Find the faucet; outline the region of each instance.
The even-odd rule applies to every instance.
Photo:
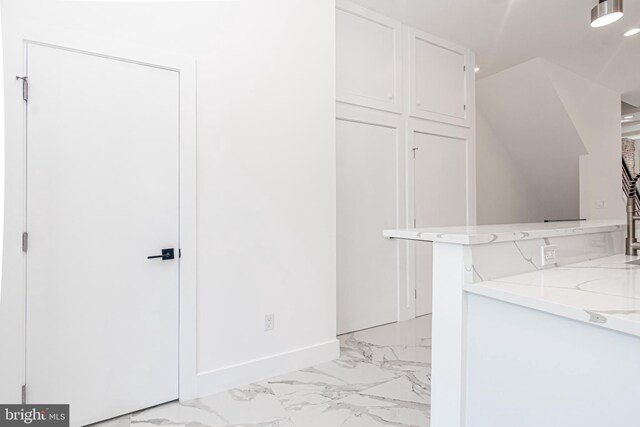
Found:
[[[637,255],[640,248],[640,242],[637,241],[636,234],[636,223],[640,218],[635,208],[636,188],[637,182],[640,177],[640,173],[630,180],[628,189],[626,210],[627,214],[627,235],[625,243],[626,251],[625,250],[626,255]]]

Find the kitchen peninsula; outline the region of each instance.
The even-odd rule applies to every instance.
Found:
[[[496,225],[394,230],[384,230],[385,237],[415,241],[433,242],[433,285],[432,426],[455,427],[569,425],[593,426],[606,425],[626,426],[637,419],[635,400],[640,393],[640,276],[640,265],[627,264],[639,258],[623,255],[624,221],[583,221],[575,222]],[[605,391],[616,398],[603,400],[600,393]],[[543,246],[548,252],[543,266]]]

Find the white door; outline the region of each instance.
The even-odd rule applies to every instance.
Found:
[[[84,425],[178,398],[178,211],[179,89],[177,72],[104,57],[29,43],[27,52],[29,88],[27,123],[27,291],[26,396],[29,403],[70,403],[71,425]],[[147,258],[174,247],[175,259]]]
[[[429,134],[414,133],[414,183],[415,223],[417,227],[432,227],[465,225],[467,212],[466,171],[466,142],[462,140]],[[415,242],[415,261],[416,316],[432,313],[432,244],[425,242]]]
[[[380,238],[382,229],[397,228],[398,173],[397,168],[398,130],[393,128],[339,119],[336,126],[337,164],[337,332],[341,334],[397,321],[398,257],[398,242],[391,239]]]

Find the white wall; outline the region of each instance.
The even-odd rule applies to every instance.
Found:
[[[537,222],[543,221],[549,215],[542,204],[537,199],[537,195],[530,187],[531,183],[521,174],[504,146],[504,142],[499,139],[481,112],[477,112],[476,131],[476,157],[478,172],[476,179],[477,193],[477,220],[479,224],[495,224]]]
[[[587,152],[563,104],[546,72],[545,60],[535,59],[479,80],[477,86],[478,109],[490,125],[510,158],[514,167],[529,182],[528,189],[545,214],[545,218],[536,219],[576,219],[579,215],[579,177],[578,156]],[[488,166],[478,162],[478,176],[486,173]],[[510,179],[505,170],[504,179]],[[515,204],[507,201],[506,205]],[[485,142],[479,141],[479,146]]]
[[[6,0],[2,1],[7,95],[7,164],[6,253],[0,315],[0,402],[15,401],[19,396],[22,366],[21,294],[22,256],[18,248],[22,227],[22,159],[19,139],[22,103],[16,101],[17,87],[13,78],[22,72],[21,44],[17,37],[20,19],[122,40],[139,45],[192,55],[198,62],[198,196],[197,347],[199,395],[261,378],[337,356],[335,294],[336,255],[335,244],[335,136],[334,3],[330,0],[291,0],[165,3],[101,3]],[[269,313],[275,313],[275,331],[263,333],[263,317]],[[278,362],[286,355],[288,364]]]
[[[557,66],[541,58],[537,58],[478,81],[478,113],[484,117],[479,119],[477,140],[478,210],[478,223],[528,222],[549,219],[613,219],[622,218],[624,214],[621,192],[620,96],[612,91]],[[604,200],[604,208],[597,208],[597,200]]]
[[[620,94],[558,66],[548,62],[547,71],[551,77],[559,96],[562,100],[588,153],[580,157],[580,217],[591,219],[623,219],[625,214],[621,183],[621,128],[620,109],[621,99]],[[599,208],[597,204],[598,199],[604,201],[604,208]]]

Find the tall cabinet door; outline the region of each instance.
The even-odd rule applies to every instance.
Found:
[[[414,209],[416,227],[431,227],[465,225],[467,221],[467,182],[466,165],[467,153],[465,140],[423,133],[414,133]],[[419,242],[415,244],[414,254],[416,301],[416,316],[432,313],[432,243]]]
[[[338,119],[337,124],[337,325],[339,334],[397,321],[398,267],[398,242],[382,237],[382,229],[398,228],[398,182],[397,161],[399,145],[398,129],[378,125]]]

